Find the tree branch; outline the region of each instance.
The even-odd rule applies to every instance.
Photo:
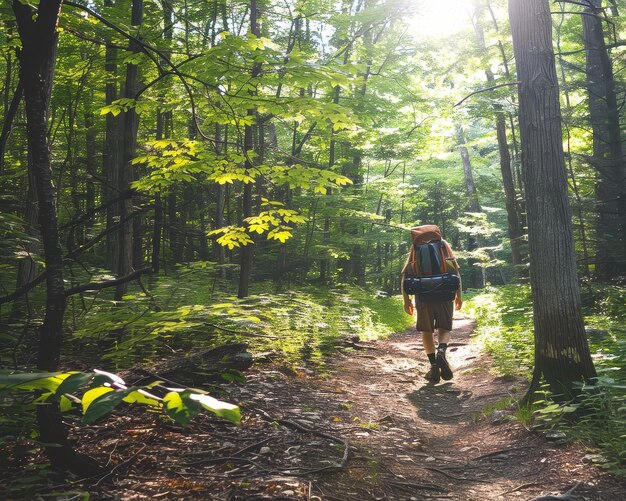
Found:
[[[46,279],[47,273],[48,272],[44,271],[34,279],[12,293],[4,296],[0,296],[0,305],[6,303],[13,301],[17,299],[28,292]]]
[[[101,290],[105,288],[113,287],[126,282],[131,281],[146,273],[150,273],[153,271],[151,267],[145,267],[122,277],[116,279],[99,282],[90,283],[74,287],[66,290],[65,293],[66,297],[82,292],[89,291],[94,291]]]
[[[602,21],[607,21],[607,23],[612,24],[614,24],[612,22],[608,20],[603,16],[601,15],[583,11],[578,12],[572,11],[551,11],[550,14],[557,15],[565,14],[578,15],[585,15],[599,19]]]
[[[135,211],[124,219],[124,220],[106,229],[76,249],[69,253],[63,258],[64,262],[74,260],[82,253],[90,248],[108,234],[119,229],[125,222],[129,220],[142,211]],[[13,301],[27,293],[46,279],[47,271],[44,270],[42,273],[20,288],[9,294],[4,296],[0,296],[0,305]]]
[[[458,106],[461,104],[470,97],[477,94],[488,91],[507,86],[519,85],[520,81],[515,81],[517,82],[511,82],[500,84],[479,90],[471,93],[454,105],[454,107]]]
[[[14,118],[18,110],[23,92],[23,86],[21,78],[15,90],[9,107],[7,111],[0,136],[0,174],[4,173],[4,157],[6,145],[11,131]]]
[[[87,221],[92,218],[95,214],[109,207],[114,204],[133,197],[139,194],[135,190],[129,189],[120,196],[114,199],[108,201],[90,210],[78,217],[60,226],[59,225],[59,229],[72,228],[77,226]]]
[[[192,117],[195,128],[201,137],[212,144],[216,147],[214,139],[208,136],[201,128],[197,118],[195,99],[191,88],[186,79],[176,66],[164,52],[128,33],[93,10],[86,6],[68,0],[63,3],[69,6],[82,10],[93,16],[107,26],[123,36],[137,44],[142,50],[156,65],[160,72],[164,72],[163,68],[157,59],[152,53],[157,55],[170,66],[171,70],[180,80],[188,96],[190,101]]]
[[[140,210],[134,211],[114,225],[111,226],[93,237],[88,241],[78,247],[70,252],[64,257],[64,261],[73,260],[81,254],[93,246],[105,236],[121,228],[125,223],[133,218],[137,215],[146,211],[145,210]]]

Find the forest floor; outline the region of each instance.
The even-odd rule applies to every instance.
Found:
[[[147,419],[145,412],[131,409],[119,413],[99,425],[74,429],[79,448],[112,468],[110,475],[99,479],[48,480],[47,490],[89,492],[92,499],[196,499],[219,500],[418,500],[431,498],[458,500],[531,500],[540,496],[557,495],[575,487],[572,500],[623,500],[626,483],[587,463],[583,445],[558,444],[510,419],[513,410],[490,412],[496,402],[523,392],[526,382],[494,377],[490,371],[490,361],[469,338],[474,325],[461,315],[457,319],[448,358],[455,372],[453,380],[434,385],[423,379],[428,364],[415,331],[397,334],[386,340],[355,343],[356,349],[343,350],[329,360],[323,373],[302,367],[293,370],[276,361],[259,362],[248,372],[246,385],[228,384],[227,399],[241,404],[243,417],[239,428],[202,413],[185,429],[167,425],[155,414]]]

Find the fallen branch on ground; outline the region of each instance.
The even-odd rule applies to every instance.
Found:
[[[315,470],[309,470],[299,474],[307,474],[336,469],[343,469],[347,465],[349,458],[350,444],[348,440],[322,431],[307,427],[294,421],[277,418],[274,418],[265,411],[261,409],[254,409],[270,422],[276,422],[284,426],[306,433],[310,433],[343,445],[344,447],[344,451],[342,459],[339,464],[320,468]]]
[[[522,446],[520,447],[516,447],[504,449],[489,453],[470,459],[470,461],[476,461],[489,458],[491,457],[500,455],[515,451],[533,448],[533,446]]]

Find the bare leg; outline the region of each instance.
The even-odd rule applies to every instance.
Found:
[[[451,336],[451,331],[439,328],[438,331],[438,342],[439,344],[444,343],[448,344],[450,342]]]
[[[429,332],[421,331],[423,343],[424,350],[427,355],[435,353],[434,332]]]

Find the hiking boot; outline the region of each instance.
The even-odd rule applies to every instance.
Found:
[[[444,353],[440,351],[436,356],[436,365],[440,370],[442,379],[447,381],[453,378],[453,373],[447,361]]]
[[[440,380],[440,370],[437,364],[432,364],[430,370],[426,373],[425,378],[429,381],[434,383],[438,383]]]

